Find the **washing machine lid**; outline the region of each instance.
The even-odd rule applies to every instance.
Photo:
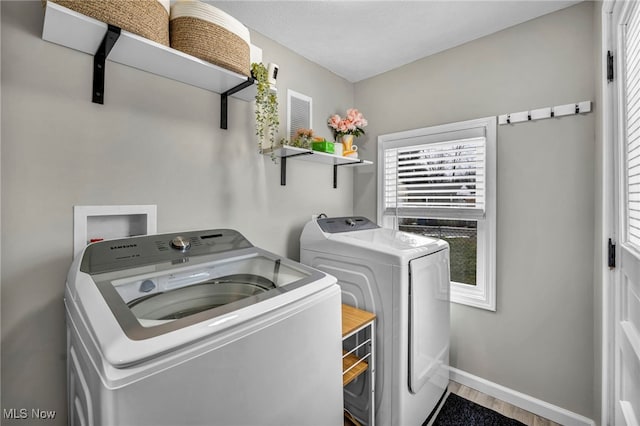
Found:
[[[386,250],[390,250],[400,252],[420,250],[421,251],[430,251],[439,247],[437,239],[422,236],[406,232],[383,228],[379,228],[372,230],[367,230],[348,233],[338,236],[350,241],[354,244],[353,239],[370,246],[382,248]]]
[[[150,344],[151,340],[200,324],[200,330],[190,337],[182,330],[181,335],[167,340],[170,346],[183,344],[190,339],[245,320],[249,317],[263,314],[335,283],[335,279],[326,280],[329,275],[253,246],[236,230],[210,230],[183,233],[147,236],[95,243],[85,249],[75,278],[68,280],[68,293],[86,315],[85,321],[91,324],[98,339],[104,339],[104,348],[110,349],[113,364],[125,365],[170,349],[162,343]],[[130,341],[146,341],[145,346],[135,349]]]
[[[318,219],[316,225],[323,237],[332,244],[331,250],[346,250],[341,254],[355,256],[357,251],[362,256],[367,256],[362,253],[375,253],[378,261],[394,263],[406,262],[417,257],[424,256],[445,249],[448,245],[444,241],[414,234],[380,227],[365,217],[357,216],[353,217],[342,217]],[[303,234],[301,245],[306,246],[312,246],[317,239],[313,237],[306,239]],[[305,231],[312,233],[306,226]],[[355,246],[359,250],[354,250]]]
[[[254,248],[246,250],[236,256],[213,259],[170,269],[165,269],[168,265],[161,264],[137,274],[120,277],[113,273],[95,277],[95,283],[126,335],[133,340],[147,339],[256,304],[313,281],[314,272],[294,267]]]

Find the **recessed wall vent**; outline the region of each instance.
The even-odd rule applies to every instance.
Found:
[[[312,128],[312,98],[303,94],[288,89],[287,94],[288,101],[287,104],[287,129],[290,141],[294,139],[296,131],[301,128],[310,129]]]

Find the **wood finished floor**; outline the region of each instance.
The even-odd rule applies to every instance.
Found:
[[[489,408],[507,417],[515,419],[529,426],[561,426],[559,424],[517,407],[468,387],[455,382],[451,381],[448,388],[448,392],[456,394],[479,405]]]

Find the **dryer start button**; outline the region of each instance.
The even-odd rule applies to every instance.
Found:
[[[177,236],[171,240],[171,246],[176,249],[183,251],[185,251],[189,249],[191,245],[191,243],[188,239],[181,236]]]

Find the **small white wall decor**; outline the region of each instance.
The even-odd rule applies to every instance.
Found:
[[[123,238],[132,236],[153,234],[157,233],[157,205],[106,205],[104,206],[74,206],[74,257],[81,253],[85,246],[93,242],[110,239]]]
[[[312,98],[303,94],[287,89],[287,133],[290,139],[293,140],[296,132],[299,128],[312,129]]]

